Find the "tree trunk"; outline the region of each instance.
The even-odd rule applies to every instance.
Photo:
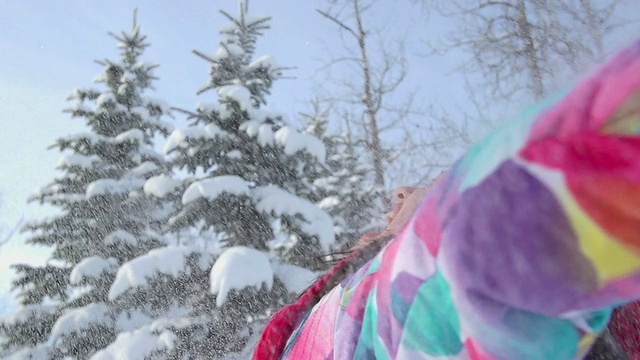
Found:
[[[385,190],[384,163],[384,151],[381,144],[376,111],[373,100],[371,80],[370,66],[367,54],[366,43],[366,32],[363,25],[358,0],[353,0],[355,17],[357,23],[358,35],[358,42],[361,55],[361,59],[364,81],[364,96],[362,100],[365,106],[368,119],[368,126],[370,133],[370,137],[368,144],[372,153],[373,164],[375,176],[374,181],[375,185],[381,189]]]
[[[543,81],[543,76],[541,68],[539,64],[539,54],[535,44],[530,23],[527,16],[526,9],[525,0],[519,0],[517,6],[519,14],[518,15],[518,30],[520,33],[520,37],[524,40],[526,57],[529,69],[532,88],[536,100],[540,100],[544,95],[545,91]]]

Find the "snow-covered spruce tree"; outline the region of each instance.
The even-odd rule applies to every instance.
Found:
[[[150,178],[163,179],[170,168],[162,155],[154,151],[153,142],[158,135],[168,135],[171,130],[163,118],[168,112],[168,106],[144,96],[144,92],[152,88],[154,64],[142,63],[141,56],[148,44],[134,20],[133,30],[119,35],[111,34],[117,41],[121,59],[98,61],[105,69],[95,80],[99,85],[94,88],[75,90],[69,98],[78,102],[68,111],[73,118],[83,118],[90,132],[57,139],[53,146],[64,154],[58,168],[62,174],[31,199],[58,208],[60,213],[52,218],[26,224],[25,229],[33,233],[28,240],[31,245],[53,247],[53,252],[46,266],[36,267],[16,265],[17,277],[13,284],[20,294],[21,308],[3,318],[0,324],[3,354],[19,359],[73,358],[86,359],[115,340],[118,333],[156,316],[150,307],[143,317],[133,304],[109,302],[108,294],[120,265],[163,245],[160,229],[172,212],[167,203],[144,193],[143,187]]]
[[[327,157],[325,164],[318,166],[316,172],[311,172],[313,185],[313,194],[318,198],[319,206],[330,214],[333,220],[336,237],[336,244],[333,248],[338,252],[346,251],[354,245],[363,234],[373,231],[382,226],[383,214],[383,205],[376,191],[371,178],[373,173],[371,167],[358,156],[356,147],[351,138],[347,133],[336,134],[329,131],[329,111],[322,111],[317,103],[313,103],[313,113],[303,115],[306,119],[304,132],[321,139],[326,149]]]
[[[216,91],[217,103],[197,106],[190,127],[173,132],[165,147],[176,167],[188,171],[196,179],[190,181],[182,197],[183,208],[172,218],[171,225],[176,229],[187,228],[200,221],[219,233],[224,245],[214,257],[207,282],[192,276],[192,288],[205,289],[201,297],[193,300],[192,323],[187,326],[174,326],[178,339],[173,350],[163,353],[170,358],[214,358],[242,350],[258,319],[263,318],[286,302],[307,286],[324,266],[321,255],[329,251],[335,240],[330,216],[302,195],[310,184],[304,182],[304,170],[316,167],[309,162],[324,162],[325,150],[321,140],[290,127],[282,115],[265,109],[266,100],[273,83],[280,75],[281,71],[268,56],[254,57],[256,40],[267,27],[268,17],[253,18],[248,16],[246,2],[240,2],[238,17],[220,11],[231,22],[220,31],[223,36],[218,52],[210,56],[194,52],[212,65],[209,80],[200,92]]]

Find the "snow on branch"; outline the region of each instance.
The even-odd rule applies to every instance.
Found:
[[[161,198],[174,191],[182,183],[178,180],[174,179],[171,176],[164,174],[155,176],[148,179],[143,186],[143,190],[145,194],[152,195]]]
[[[262,146],[273,145],[275,136],[272,130],[272,125],[255,120],[249,120],[242,123],[239,127],[239,131],[245,131],[249,137],[257,137],[258,143]]]
[[[268,55],[263,55],[256,59],[251,62],[248,66],[248,68],[257,68],[261,67],[270,68],[274,68],[278,67],[276,66],[272,56]]]
[[[231,247],[224,251],[216,261],[210,272],[210,292],[217,295],[216,304],[219,308],[224,305],[226,298],[231,290],[241,290],[248,287],[254,287],[259,289],[264,283],[270,291],[273,284],[274,273],[269,259],[266,253],[251,248],[240,246]]]
[[[116,103],[117,101],[115,95],[111,92],[105,92],[100,94],[96,100],[96,104],[98,107],[102,107],[106,105],[108,103]]]
[[[249,120],[242,123],[239,127],[239,131],[245,131],[251,137],[257,137],[258,143],[262,146],[273,145],[274,141],[278,145],[283,147],[286,155],[293,155],[298,152],[306,152],[310,155],[316,158],[319,162],[324,163],[326,155],[326,149],[322,141],[315,136],[302,133],[288,126],[284,126],[274,133],[272,130],[272,125],[258,120]],[[269,117],[265,112],[262,117],[265,118]]]
[[[267,185],[253,190],[253,195],[257,203],[256,208],[260,211],[269,213],[272,212],[278,215],[301,215],[306,221],[302,224],[301,229],[309,234],[317,236],[321,247],[324,251],[329,251],[335,240],[333,229],[333,223],[331,217],[324,211],[311,202],[296,196],[274,185]]]
[[[131,109],[131,113],[137,115],[144,121],[148,121],[148,120],[151,116],[149,109],[143,106],[136,106]]]
[[[22,324],[35,319],[41,319],[47,315],[55,313],[57,307],[53,305],[48,305],[35,304],[23,306],[18,309],[7,314],[0,318],[0,322],[7,325],[11,325]]]
[[[221,99],[231,99],[238,103],[238,104],[242,110],[249,110],[253,108],[251,97],[251,92],[243,85],[237,84],[232,85],[228,85],[220,87],[217,91],[218,95]]]
[[[144,176],[148,174],[156,171],[160,169],[159,168],[154,162],[148,161],[147,160],[134,168],[130,169],[130,174],[134,176]]]
[[[197,250],[185,247],[166,247],[152,250],[146,254],[141,256],[126,263],[121,266],[111,287],[109,293],[109,300],[113,301],[122,294],[128,290],[137,286],[146,286],[153,276],[159,274],[164,274],[176,277],[186,269],[186,258]]]
[[[146,134],[140,129],[134,128],[118,134],[114,138],[93,133],[79,133],[60,137],[58,141],[73,143],[85,142],[94,145],[101,143],[116,144],[120,144],[126,142],[134,142],[143,143]],[[54,144],[53,146],[58,146]]]
[[[136,189],[143,187],[145,181],[144,179],[124,178],[119,180],[113,179],[100,179],[95,181],[88,185],[86,192],[86,197],[87,199],[92,197],[107,194],[126,194]]]
[[[321,140],[314,136],[302,133],[287,126],[286,126],[276,131],[275,136],[276,143],[284,147],[285,154],[292,155],[299,151],[306,151],[322,163],[325,161],[326,151],[325,147]]]
[[[119,244],[136,245],[137,241],[136,237],[132,234],[124,230],[118,229],[105,237],[104,241],[106,245],[115,245]]]
[[[220,61],[229,57],[239,57],[244,55],[244,51],[241,47],[236,44],[230,43],[220,43],[220,48],[211,56],[206,56],[194,50],[194,54],[195,53],[206,60],[207,60],[213,63],[219,63]]]
[[[155,352],[173,349],[177,336],[172,332],[159,326],[155,323],[132,331],[120,333],[114,342],[102,350],[93,355],[89,360],[106,360],[121,359],[142,360],[150,358]]]
[[[249,183],[239,176],[229,175],[225,175],[194,182],[190,185],[184,193],[182,199],[182,203],[185,205],[200,198],[205,198],[209,200],[214,200],[222,194],[226,193],[239,196],[242,195],[247,195],[249,191]]]
[[[61,316],[55,323],[52,329],[49,342],[54,343],[57,338],[65,336],[75,332],[80,332],[96,324],[103,324],[111,321],[109,314],[109,310],[107,305],[103,303],[93,303],[84,307],[71,309]]]
[[[114,139],[115,142],[120,143],[130,141],[136,141],[139,143],[143,143],[144,141],[145,136],[143,131],[137,128],[133,128],[117,135]]]
[[[319,207],[324,210],[328,210],[332,209],[341,204],[341,199],[337,196],[330,196],[323,198],[318,204]]]
[[[69,154],[64,156],[60,159],[58,163],[58,167],[73,167],[88,168],[92,166],[96,161],[100,161],[100,157],[96,155],[89,156],[78,154]]]
[[[272,267],[275,275],[283,282],[287,290],[291,293],[298,294],[302,292],[315,282],[315,280],[322,274],[294,265],[285,263],[274,259],[272,263]]]
[[[173,131],[169,137],[163,149],[163,153],[167,154],[179,147],[184,147],[188,146],[187,139],[211,139],[228,135],[229,133],[221,129],[216,125],[211,123],[203,127],[190,127]]]
[[[70,275],[70,283],[74,285],[79,284],[89,279],[96,279],[105,274],[114,271],[117,267],[118,263],[117,259],[113,258],[106,259],[99,256],[91,256],[93,257],[86,258],[79,262],[73,269]]]
[[[47,359],[51,358],[50,352],[51,346],[45,343],[43,344],[39,344],[33,347],[27,347],[20,350],[7,356],[5,360],[12,360],[35,359]]]

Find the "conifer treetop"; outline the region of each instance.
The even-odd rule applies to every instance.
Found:
[[[219,91],[228,86],[234,87],[241,86],[246,88],[251,102],[251,106],[255,108],[266,104],[266,98],[274,81],[282,76],[282,71],[286,69],[277,66],[271,56],[264,56],[255,58],[256,43],[258,38],[263,35],[263,31],[269,29],[268,23],[272,18],[267,16],[255,17],[248,16],[248,1],[239,1],[239,14],[234,16],[223,10],[219,10],[221,14],[231,22],[219,31],[224,36],[219,48],[211,57],[196,50],[192,51],[197,55],[212,64],[210,80],[199,90],[198,94],[214,89]]]

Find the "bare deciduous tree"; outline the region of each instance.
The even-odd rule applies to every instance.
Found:
[[[337,26],[343,41],[343,53],[332,57],[321,69],[327,71],[327,80],[331,87],[327,89],[330,95],[325,96],[323,100],[337,105],[333,107],[337,117],[343,119],[350,135],[354,137],[354,144],[364,145],[371,160],[375,185],[382,190],[389,190],[390,185],[395,182],[388,169],[402,155],[406,154],[407,146],[415,129],[408,128],[412,116],[418,113],[414,104],[415,92],[407,91],[402,93],[402,100],[397,95],[406,78],[408,70],[403,41],[399,39],[385,40],[385,33],[365,24],[366,15],[372,4],[359,0],[342,1],[328,0],[326,9],[317,12]],[[336,67],[344,66],[349,75],[337,74]]]
[[[606,1],[578,0],[576,1],[563,1],[558,3],[564,13],[568,14],[574,22],[572,26],[574,33],[586,33],[592,43],[591,47],[593,55],[597,61],[602,61],[607,54],[607,50],[605,46],[606,38],[615,30],[638,21],[638,17],[624,18],[616,15],[623,6],[632,4],[632,2],[624,0],[620,1]]]
[[[517,94],[532,96],[539,99],[549,91],[549,87],[563,70],[575,71],[580,70],[585,66],[598,61],[605,55],[605,37],[614,29],[626,24],[627,20],[616,20],[616,9],[624,1],[563,0],[559,1],[543,0],[483,0],[471,2],[462,0],[430,1],[445,16],[459,19],[457,29],[448,39],[447,43],[434,49],[439,52],[460,49],[470,52],[471,58],[463,66],[464,70],[479,73],[483,80],[477,87],[489,90],[491,96],[510,99]]]

